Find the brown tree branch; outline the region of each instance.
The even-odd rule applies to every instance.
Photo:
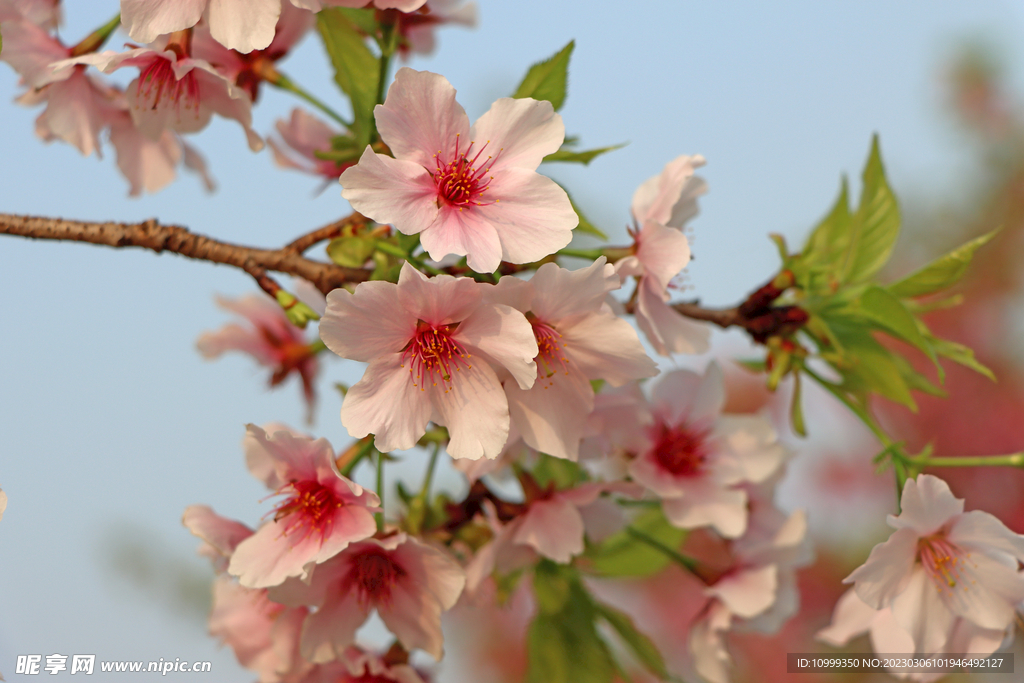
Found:
[[[301,254],[319,242],[340,236],[350,227],[355,228],[369,223],[367,218],[358,212],[354,212],[348,216],[317,229],[299,237],[284,247],[284,250]]]
[[[4,214],[0,214],[0,234],[16,235],[33,239],[79,241],[118,248],[133,247],[148,249],[159,253],[167,251],[194,259],[234,266],[257,278],[266,271],[274,271],[304,278],[312,283],[324,294],[347,283],[356,283],[369,280],[370,270],[343,267],[306,258],[296,251],[288,248],[275,250],[255,248],[227,243],[193,233],[181,226],[161,225],[154,219],[136,223],[93,222]]]

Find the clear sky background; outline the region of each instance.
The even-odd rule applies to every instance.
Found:
[[[242,272],[167,255],[0,237],[0,484],[11,500],[0,526],[0,671],[12,681],[16,654],[96,654],[100,660],[214,660],[213,679],[227,683],[253,679],[206,635],[202,605],[181,597],[201,594],[212,573],[193,552],[198,542],[179,523],[185,506],[200,502],[253,525],[267,509],[262,486],[247,474],[239,443],[247,422],[283,421],[302,428],[303,410],[295,384],[265,392],[265,374],[244,356],[207,364],[193,350],[196,336],[229,320],[213,303],[212,294],[240,295],[256,289]],[[731,305],[773,273],[778,260],[765,234],[780,231],[796,245],[835,198],[841,173],[857,176],[876,131],[898,196],[955,195],[971,181],[971,168],[941,107],[941,69],[963,40],[981,36],[1003,50],[1009,64],[1020,64],[1024,14],[1019,3],[998,0],[828,3],[806,0],[769,7],[760,2],[482,0],[477,30],[443,29],[435,56],[413,59],[411,66],[445,74],[473,119],[513,90],[527,67],[576,39],[564,122],[585,148],[630,142],[584,169],[551,164],[545,169],[567,185],[592,220],[622,242],[634,188],[678,154],[704,153],[710,191],[693,226],[695,260],[689,271],[690,294],[712,305]],[[272,248],[349,212],[336,184],[317,196],[318,179],[276,169],[268,152],[251,155],[236,123],[217,121],[195,138],[221,187],[209,196],[187,175],[158,195],[129,200],[109,147],[103,160],[82,157],[68,144],[43,145],[32,133],[36,110],[0,105],[0,212],[134,222],[151,216],[229,241]],[[327,360],[314,432],[342,449],[349,441],[337,418],[340,401],[329,382],[358,380],[361,365]],[[311,36],[281,69],[340,108],[318,40]],[[64,37],[72,44],[117,11],[114,1],[69,0]],[[266,88],[255,112],[256,129],[266,134],[297,102]],[[11,101],[20,91],[15,74],[0,65],[0,99]]]

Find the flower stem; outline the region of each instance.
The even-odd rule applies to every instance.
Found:
[[[595,260],[604,254],[603,249],[595,249],[585,250],[566,248],[555,252],[559,256],[563,256],[580,258],[590,260]]]
[[[424,480],[420,492],[420,496],[425,504],[429,496],[435,469],[441,447],[441,443],[435,442],[428,464]]]
[[[378,451],[377,456],[377,483],[376,488],[380,503],[381,511],[375,514],[378,531],[384,531],[384,464],[385,458],[384,454]]]
[[[320,100],[297,84],[288,77],[274,69],[271,77],[264,76],[266,81],[279,88],[288,91],[306,101],[321,111],[347,129],[351,127],[352,123],[346,120],[331,108]]]
[[[627,526],[625,530],[627,534],[657,550],[665,555],[672,560],[692,573],[699,576],[697,573],[698,567],[698,562],[692,558],[687,557],[675,550],[665,545],[658,540],[647,534],[631,526]]]
[[[1004,455],[982,456],[958,456],[927,458],[916,458],[908,457],[904,459],[916,468],[941,467],[999,466],[1024,468],[1024,452]]]

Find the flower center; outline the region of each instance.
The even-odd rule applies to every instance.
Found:
[[[467,350],[452,337],[459,323],[432,325],[422,321],[418,321],[416,333],[403,350],[401,367],[408,367],[413,379],[413,385],[424,391],[427,385],[436,386],[439,379],[446,393],[453,387],[453,372],[459,372],[462,365],[471,370],[472,366],[468,362],[470,355]]]
[[[392,589],[407,572],[394,561],[388,552],[381,548],[373,546],[359,553],[352,558],[350,568],[343,581],[346,590],[356,590],[361,603],[365,605],[370,603],[386,605],[390,603]]]
[[[153,59],[141,72],[138,87],[140,105],[144,108],[154,110],[173,107],[180,113],[180,109],[191,110],[198,116],[200,97],[199,87],[194,74],[191,70],[179,79],[175,73],[170,61],[161,57]]]
[[[970,576],[972,566],[969,560],[969,554],[965,553],[962,549],[948,541],[944,533],[940,532],[929,537],[918,539],[918,558],[925,572],[931,579],[940,593],[947,592],[951,593],[959,585],[967,592],[969,585],[977,582]]]
[[[538,319],[531,312],[526,314],[526,318],[530,321],[537,344],[539,352],[536,358],[538,379],[551,379],[558,371],[557,365],[568,376],[568,359],[564,351],[566,344],[561,341],[562,335],[555,330],[552,326]],[[554,383],[550,381],[544,387],[550,386]]]
[[[482,197],[493,178],[489,173],[495,159],[490,155],[481,158],[489,142],[485,144],[473,155],[473,148],[475,143],[471,142],[468,148],[460,153],[460,137],[457,134],[454,158],[446,163],[442,163],[439,153],[434,155],[436,166],[434,178],[439,204],[443,201],[462,210],[467,204],[480,206],[491,203],[482,201]]]
[[[654,452],[655,457],[660,465],[676,476],[693,476],[701,473],[705,463],[710,454],[710,448],[707,440],[708,430],[695,428],[684,424],[670,428],[662,423],[656,428]]]
[[[335,517],[335,511],[343,505],[334,492],[318,482],[310,480],[293,481],[278,490],[278,495],[291,495],[274,509],[274,522],[284,521],[283,536],[301,530],[304,538],[317,533],[322,541],[331,533]]]

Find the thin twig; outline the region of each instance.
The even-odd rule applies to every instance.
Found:
[[[368,224],[368,219],[358,212],[354,212],[348,216],[333,222],[299,237],[284,247],[285,251],[301,254],[318,243],[341,235],[347,227]]]
[[[193,233],[181,226],[161,225],[154,219],[136,223],[94,222],[68,220],[52,218],[0,214],[0,233],[36,239],[77,241],[119,248],[134,247],[148,249],[159,253],[167,251],[194,259],[229,265],[244,270],[254,277],[271,270],[303,278],[309,281],[325,294],[347,283],[356,283],[369,280],[370,270],[344,267],[308,259],[288,248],[275,250],[255,248],[227,243]]]

